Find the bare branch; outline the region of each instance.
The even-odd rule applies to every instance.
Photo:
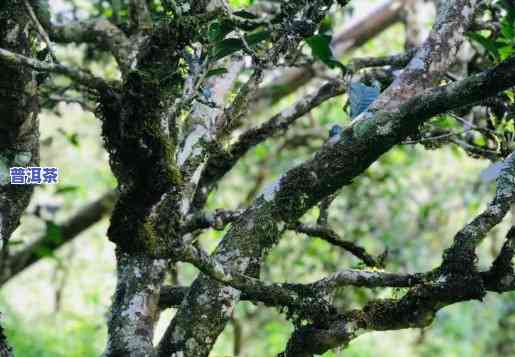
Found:
[[[476,299],[482,299],[487,291],[503,292],[515,290],[515,278],[512,261],[515,251],[515,227],[508,232],[505,244],[489,271],[479,273],[447,276],[431,273],[417,275],[421,280],[400,299],[387,299],[370,301],[363,309],[350,311],[337,316],[321,327],[316,321],[310,325],[298,328],[292,336],[285,351],[281,356],[311,356],[315,354],[321,354],[330,349],[348,344],[351,340],[368,331],[380,331],[429,326],[433,321],[437,311],[448,305],[464,301]]]
[[[250,129],[243,133],[233,145],[225,152],[221,152],[211,156],[208,160],[200,181],[195,202],[195,207],[202,207],[203,198],[211,189],[213,184],[219,181],[225,174],[231,170],[241,157],[242,157],[252,148],[257,145],[287,129],[297,120],[321,104],[328,100],[344,93],[345,89],[345,82],[337,81],[325,83],[315,92],[306,96],[290,107],[280,112],[258,127]]]
[[[335,246],[342,248],[364,262],[367,266],[374,267],[380,266],[380,262],[372,256],[362,247],[350,241],[346,241],[340,238],[340,237],[334,230],[327,226],[319,225],[310,225],[299,223],[291,225],[290,229],[300,233],[303,233],[309,236],[317,237]]]
[[[64,75],[72,79],[85,86],[96,89],[103,92],[109,89],[110,85],[103,79],[95,76],[85,71],[78,70],[59,64],[43,62],[0,48],[0,60],[1,60],[7,63],[26,66],[39,71],[56,73]]]
[[[345,286],[354,286],[371,288],[380,287],[409,287],[423,282],[426,276],[425,274],[400,274],[350,269],[338,272],[318,281],[309,284],[265,283],[258,279],[246,275],[226,267],[218,261],[201,250],[190,246],[185,246],[181,251],[181,260],[190,263],[212,278],[237,289],[245,292],[250,300],[263,302],[273,306],[299,306],[311,301],[308,297],[322,296],[329,291]],[[307,296],[309,301],[305,301]]]
[[[497,178],[497,187],[495,197],[485,210],[471,222],[464,227],[456,236],[452,247],[447,250],[444,255],[444,260],[442,266],[445,274],[461,273],[474,269],[476,260],[475,249],[482,241],[488,232],[501,221],[508,212],[511,206],[514,202],[515,192],[515,154],[512,154],[504,160],[502,169],[500,174]]]
[[[404,53],[390,56],[381,57],[359,58],[353,58],[349,65],[347,66],[349,70],[355,72],[365,68],[379,67],[386,66],[390,66],[396,68],[401,68],[407,65],[413,57],[416,52],[416,49],[411,49]]]
[[[213,257],[191,256],[185,259],[201,267],[207,260],[206,272],[223,282],[229,270],[233,279],[242,278],[231,273],[235,272],[247,276],[257,276],[257,268],[266,248],[278,242],[282,224],[294,222],[321,199],[335,192],[365,170],[381,155],[416,130],[419,125],[433,116],[483,99],[515,85],[515,58],[510,58],[493,69],[444,86],[436,87],[406,101],[394,110],[380,110],[363,114],[339,135],[328,141],[313,159],[288,171],[275,183],[268,187],[225,236]],[[240,295],[238,290],[228,289],[223,284],[217,283],[202,274],[192,286],[182,306],[188,307],[179,309],[175,319],[191,321],[191,316],[219,316],[235,303]],[[401,326],[414,315],[407,315],[404,306],[414,304],[429,295],[439,293],[436,306],[432,299],[429,304],[421,306],[420,318],[425,318],[427,310],[434,315],[435,307],[443,302],[447,304],[469,298],[479,298],[485,292],[477,288],[476,276],[473,281],[459,280],[458,294],[451,294],[449,288],[457,289],[455,285],[443,288],[438,284],[416,290],[402,302],[388,310],[392,317],[391,321]],[[168,353],[176,324],[172,322],[160,346],[160,353]],[[202,338],[217,336],[225,324],[226,319],[210,322],[208,335],[202,333]],[[291,302],[292,296],[282,291],[277,291],[277,297]],[[201,336],[188,332],[185,337],[196,338]],[[181,323],[180,328],[185,329],[186,325]],[[226,262],[222,267],[219,261]],[[382,327],[375,324],[369,327]],[[200,306],[198,300],[204,301]]]
[[[233,211],[221,210],[216,210],[212,213],[198,213],[191,215],[184,224],[182,229],[184,233],[189,233],[199,229],[213,228],[217,230],[222,230],[230,223],[236,220],[244,213],[244,209]]]
[[[438,84],[450,65],[455,61],[455,56],[464,40],[463,34],[473,22],[475,7],[475,0],[455,0],[442,2],[433,28],[428,38],[422,45],[403,71],[372,105],[371,109],[395,108],[406,99]]]
[[[28,1],[29,0],[24,0],[24,4],[35,27],[40,37],[45,43],[46,44],[52,58],[54,62],[58,63],[59,62],[56,56],[48,35],[38,19],[32,7]]]

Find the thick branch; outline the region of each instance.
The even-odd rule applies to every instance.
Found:
[[[133,255],[123,253],[117,250],[117,285],[108,321],[108,340],[106,350],[103,355],[104,357],[119,356],[154,356],[154,349],[153,344],[154,326],[159,316],[160,311],[158,306],[160,289],[163,281],[166,268],[165,261],[152,259],[145,256]]]
[[[405,100],[421,92],[438,84],[449,67],[456,58],[456,55],[464,40],[463,34],[473,22],[476,0],[455,0],[441,3],[436,19],[429,37],[419,48],[417,52],[403,71],[371,107],[376,109],[395,108]]]
[[[329,82],[321,86],[318,90],[298,101],[292,106],[275,115],[259,127],[252,128],[243,133],[234,144],[230,146],[228,150],[211,156],[208,160],[199,183],[199,188],[195,202],[195,207],[202,207],[205,196],[210,190],[212,185],[219,181],[222,177],[234,167],[241,157],[242,157],[252,148],[268,139],[285,131],[297,120],[321,104],[328,100],[344,93],[345,89],[345,82]]]
[[[4,61],[0,55],[0,64],[3,68],[0,72],[0,235],[0,272],[4,270],[10,249],[9,240],[12,234],[19,224],[20,218],[29,203],[33,190],[33,185],[10,185],[9,168],[19,166],[39,166],[39,135],[37,83],[31,70],[25,66]],[[11,0],[0,5],[0,47],[22,54],[28,58],[35,55],[34,39],[26,29],[30,21],[22,0]]]
[[[183,225],[182,230],[185,233],[190,233],[196,230],[209,228],[213,228],[217,230],[223,230],[228,224],[233,222],[239,218],[244,212],[243,208],[242,210],[231,211],[223,210],[217,210],[211,213],[202,213],[202,212],[191,215]]]
[[[41,237],[20,251],[9,257],[5,269],[1,274],[0,285],[4,284],[9,280],[44,257],[41,252],[55,251],[65,244],[69,242],[81,233],[108,215],[112,210],[117,194],[113,191],[105,194],[97,200],[87,205],[78,211],[78,212],[63,223],[59,225],[60,229],[60,235],[59,240],[51,239],[45,235]]]
[[[116,26],[109,21],[104,19],[90,21],[82,21],[70,22],[63,25],[53,25],[50,36],[55,42],[66,43],[74,42],[78,44],[83,43],[93,43],[106,48],[111,52],[117,61],[122,71],[125,72],[129,67],[129,58],[130,42],[123,32]]]
[[[497,187],[495,197],[485,210],[471,222],[464,227],[456,236],[453,245],[445,252],[443,266],[447,273],[453,273],[466,271],[474,268],[474,264],[477,258],[475,252],[476,247],[479,245],[489,231],[500,222],[509,211],[511,206],[514,202],[515,192],[515,154],[512,154],[503,161],[503,168],[500,174],[497,178]]]
[[[231,228],[216,251],[213,259],[224,262],[224,268],[233,269],[241,272],[247,276],[257,276],[260,260],[265,249],[277,241],[281,221],[294,222],[321,199],[331,194],[360,174],[384,153],[416,130],[420,124],[437,114],[473,103],[507,89],[515,85],[515,58],[510,58],[493,69],[458,82],[432,89],[407,101],[393,111],[386,110],[364,113],[338,136],[333,138],[309,161],[290,170],[264,192],[253,205]],[[187,320],[191,325],[191,318],[205,314],[220,316],[220,311],[230,312],[239,295],[238,290],[228,289],[202,275],[192,286],[183,306],[187,308],[187,317],[185,309],[179,309],[176,319],[181,320],[181,328],[185,328]],[[165,340],[159,352],[165,355],[173,349],[168,343],[176,325],[172,324],[165,335]],[[210,336],[216,336],[224,325],[223,321],[209,319],[208,328]],[[188,329],[188,338],[205,339],[207,334]],[[195,302],[206,299],[210,302],[200,305]]]

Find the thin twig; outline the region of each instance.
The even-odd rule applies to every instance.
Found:
[[[31,19],[34,24],[39,36],[46,44],[52,59],[55,63],[59,63],[59,60],[58,60],[54,51],[48,34],[43,27],[37,17],[32,7],[28,1],[29,0],[24,0],[24,3],[29,15]]]

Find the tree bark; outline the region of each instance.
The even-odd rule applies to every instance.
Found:
[[[6,263],[9,252],[9,240],[14,230],[18,227],[20,217],[27,206],[33,191],[32,186],[10,185],[10,168],[17,166],[26,167],[39,165],[38,101],[36,93],[37,85],[31,69],[24,66],[7,64],[0,60],[2,67],[0,74],[0,217],[0,272],[4,272],[7,268]],[[31,57],[35,54],[31,43],[32,39],[29,30],[29,19],[22,0],[6,0],[0,6],[0,47]],[[11,356],[12,352],[0,326],[0,356],[5,357]]]

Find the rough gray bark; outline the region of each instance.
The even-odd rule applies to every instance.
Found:
[[[9,64],[0,59],[1,68],[0,75],[0,128],[0,271],[4,272],[8,268],[5,264],[9,253],[9,238],[19,224],[19,219],[29,202],[32,192],[32,187],[10,185],[10,175],[9,168],[17,166],[37,166],[39,162],[39,156],[38,105],[36,93],[37,86],[33,71],[25,66]],[[22,1],[14,0],[3,1],[0,7],[0,48],[5,48],[30,57],[34,55],[34,51],[31,45],[31,35],[29,31],[29,19]],[[10,356],[10,350],[0,326],[0,356]]]
[[[3,248],[1,253],[6,255],[8,248],[7,243],[9,238],[18,225],[20,216],[28,204],[32,191],[30,186],[16,186],[10,184],[10,177],[9,168],[16,166],[37,166],[39,159],[39,140],[37,115],[38,109],[36,91],[37,87],[33,75],[33,71],[25,66],[9,64],[5,60],[1,60],[4,67],[0,74],[0,116],[3,120],[0,124],[0,236]],[[0,47],[9,49],[30,57],[34,54],[30,44],[29,21],[24,9],[22,1],[5,1],[0,8]]]
[[[109,337],[106,350],[103,356],[124,356],[145,357],[154,356],[153,339],[154,326],[159,316],[159,293],[164,276],[166,265],[165,261],[152,259],[147,257],[130,255],[117,251],[117,285],[108,321]]]
[[[462,33],[472,18],[474,1],[456,0],[443,6],[430,37],[412,60],[402,75],[374,104],[375,109],[387,109],[376,113],[367,112],[359,116],[336,142],[329,143],[316,155],[315,159],[291,170],[266,190],[240,219],[233,225],[214,253],[214,258],[230,269],[257,278],[263,256],[278,240],[282,225],[293,222],[316,203],[353,179],[361,173],[382,154],[417,128],[421,116],[394,120],[387,111],[398,112],[397,106],[409,95],[413,95],[433,85],[424,75],[439,76],[451,62],[446,53],[456,51],[462,40]],[[229,319],[240,292],[215,281],[202,274],[195,282],[168,329],[159,346],[159,355],[165,357],[181,351],[187,356],[206,356]],[[414,88],[412,83],[421,83],[421,88]],[[410,91],[404,90],[403,83],[407,87]],[[427,118],[434,113],[426,113]],[[441,52],[444,48],[446,55]]]
[[[295,331],[284,353],[288,356],[309,356],[346,343],[365,331],[427,326],[440,306],[483,296],[487,292],[513,290],[513,231],[491,269],[479,273],[474,264],[475,249],[488,231],[503,218],[512,200],[513,173],[508,169],[498,180],[498,195],[486,211],[458,233],[440,268],[420,275],[352,270],[343,270],[312,284],[278,284],[259,281],[260,268],[267,253],[280,240],[282,231],[293,228],[321,236],[375,266],[381,263],[358,246],[338,240],[336,234],[324,228],[298,225],[298,219],[309,209],[351,182],[389,149],[417,131],[420,125],[436,114],[471,104],[515,85],[515,58],[511,58],[494,68],[446,86],[438,86],[463,41],[463,33],[472,22],[476,1],[464,0],[442,2],[430,36],[418,49],[396,56],[356,61],[349,66],[353,70],[388,65],[406,68],[369,108],[338,134],[330,137],[312,159],[292,168],[261,193],[246,211],[203,213],[206,198],[219,180],[254,146],[289,128],[302,115],[345,90],[346,81],[332,80],[257,127],[247,129],[233,142],[234,130],[243,128],[266,69],[277,65],[283,57],[290,57],[304,38],[313,34],[333,2],[328,0],[282,2],[269,19],[243,19],[231,12],[224,1],[163,1],[163,5],[172,15],[161,21],[153,16],[145,0],[128,1],[129,21],[125,32],[110,22],[71,23],[50,31],[53,39],[62,42],[85,42],[111,52],[117,61],[123,78],[118,82],[109,82],[76,68],[33,60],[29,54],[13,48],[0,48],[0,57],[7,65],[63,74],[97,95],[99,116],[112,170],[118,181],[118,195],[107,236],[116,244],[118,280],[108,324],[108,342],[104,356],[207,356],[232,315],[235,304],[242,298],[272,306],[285,306],[311,323],[303,328],[294,317]],[[232,34],[239,37],[242,30],[262,26],[271,32],[265,46],[250,48],[241,37],[242,51],[252,62],[251,72],[229,101],[222,97],[232,89],[246,63],[237,56],[224,61],[233,62],[226,77],[205,79],[213,64],[203,60],[203,50],[211,45],[204,34],[213,22],[224,20],[236,26]],[[363,310],[339,312],[325,299],[324,292],[338,286],[409,287],[409,292],[399,300],[370,302]],[[202,272],[188,290],[178,287],[161,289],[168,262],[189,262]],[[219,229],[229,222],[233,224],[211,257],[194,243],[198,228],[214,227]],[[181,304],[157,349],[152,342],[155,323],[163,306]],[[394,0],[371,27],[350,39],[366,38],[366,31],[376,32],[396,19],[404,0]],[[341,46],[351,49],[355,42],[342,41]]]

